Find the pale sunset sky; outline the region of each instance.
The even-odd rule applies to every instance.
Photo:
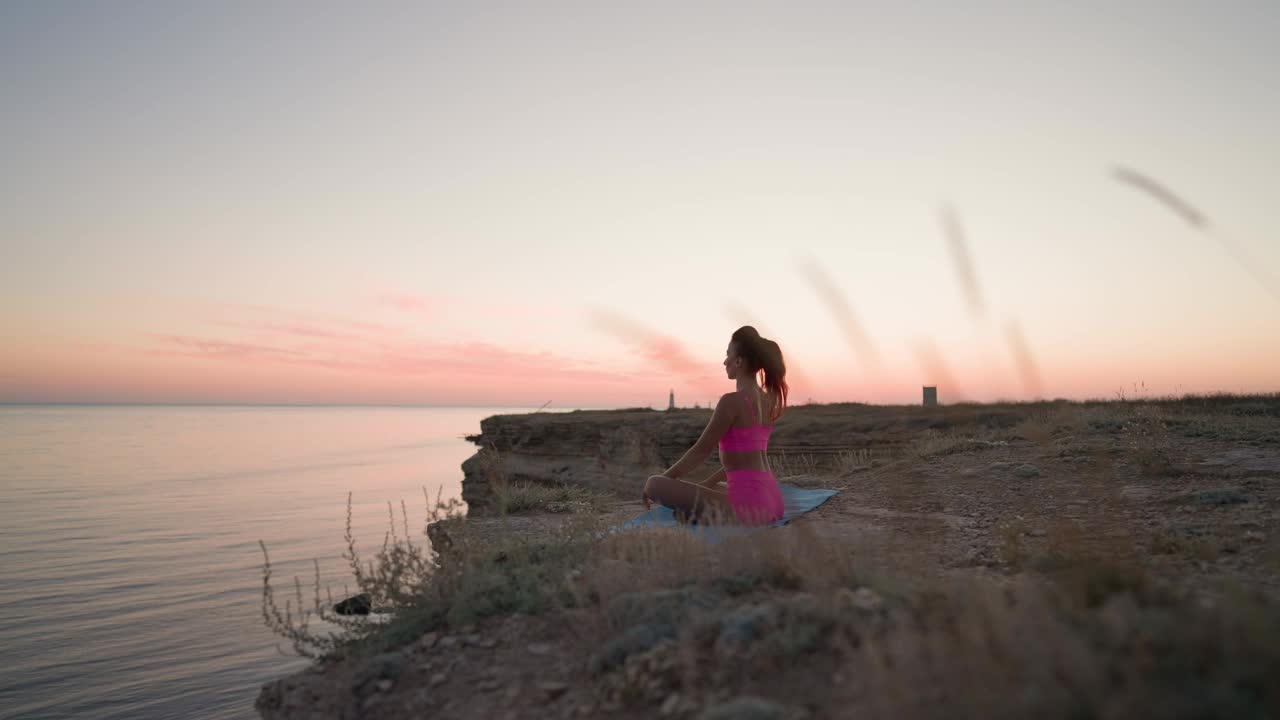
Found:
[[[747,322],[782,344],[795,401],[919,402],[921,384],[939,384],[942,401],[1112,396],[1127,393],[1280,391],[1280,2],[508,3],[11,2],[0,5],[0,402],[196,402],[624,406],[704,403],[733,388],[720,369],[730,332]],[[1153,178],[1206,216],[1198,229],[1150,193],[1116,179],[1119,166]],[[943,227],[949,206],[964,237],[962,254]]]

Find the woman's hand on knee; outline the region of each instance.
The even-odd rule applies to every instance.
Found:
[[[646,481],[642,490],[642,501],[647,511],[651,509],[653,499],[652,487],[656,478],[671,479],[659,474],[649,476]]]

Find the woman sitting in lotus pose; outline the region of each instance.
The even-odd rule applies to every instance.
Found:
[[[743,326],[733,333],[727,348],[724,366],[728,379],[736,381],[737,390],[723,395],[718,401],[712,417],[697,442],[674,464],[660,475],[649,476],[644,487],[642,497],[647,509],[653,501],[670,508],[682,519],[709,519],[761,526],[783,517],[783,499],[777,480],[768,468],[766,453],[769,435],[777,418],[784,412],[788,390],[782,353],[777,343],[760,336],[753,326]],[[700,483],[688,481],[683,477],[704,463],[718,442],[722,468]],[[757,378],[763,372],[763,389],[757,385]]]

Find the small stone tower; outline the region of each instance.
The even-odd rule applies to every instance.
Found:
[[[938,406],[937,393],[937,386],[923,386],[923,406],[928,407]]]
[[[674,396],[674,392],[672,388],[669,395],[669,403],[668,410],[675,410]]]

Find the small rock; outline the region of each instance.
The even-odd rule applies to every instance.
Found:
[[[720,619],[720,630],[716,644],[726,649],[731,653],[736,649],[744,648],[765,635],[773,623],[777,610],[770,604],[741,606],[726,614]]]
[[[459,637],[450,635],[451,636],[444,636],[438,640],[438,645],[443,648],[449,649],[457,647],[460,643]]]
[[[661,705],[659,712],[662,717],[669,717],[675,714],[679,708],[681,699],[679,693],[671,693]]]
[[[1028,478],[1037,477],[1041,475],[1041,472],[1039,468],[1030,464],[1021,464],[1014,470],[1014,474],[1019,477]]]
[[[1145,487],[1133,485],[1123,487],[1119,495],[1124,499],[1134,502],[1144,502],[1150,499],[1153,493],[1151,489]]]
[[[384,679],[377,681],[376,686],[377,690],[381,692],[385,692],[391,689],[393,685],[392,681],[388,679]]]
[[[568,689],[568,684],[557,681],[542,681],[538,683],[538,687],[544,694],[548,701],[554,701],[563,695]]]
[[[439,686],[447,681],[447,675],[443,672],[436,672],[429,678],[429,686],[434,687]]]
[[[334,612],[340,615],[368,615],[371,611],[371,596],[367,593],[360,593],[336,603],[333,607]]]
[[[476,646],[482,641],[482,636],[478,634],[473,633],[466,635],[463,639],[467,645]]]
[[[1244,503],[1248,502],[1248,496],[1241,487],[1225,487],[1201,491],[1193,495],[1196,502],[1203,505],[1220,506]]]
[[[1040,528],[1036,528],[1028,531],[1026,535],[1033,537],[1044,537],[1048,534],[1044,529]]]
[[[476,687],[481,691],[490,692],[496,690],[501,686],[501,682],[496,679],[486,679],[479,682]]]
[[[606,642],[589,661],[588,668],[593,675],[606,672],[623,665],[629,656],[647,651],[662,641],[675,638],[677,634],[675,625],[664,623],[651,623],[634,626]]]
[[[845,591],[840,593],[846,602],[860,610],[871,611],[875,611],[881,609],[884,605],[884,599],[875,591],[871,588],[859,588],[853,592]]]
[[[1263,542],[1266,538],[1265,534],[1259,531],[1254,530],[1250,530],[1243,533],[1243,539],[1248,542]]]
[[[542,642],[528,643],[527,649],[529,653],[536,655],[550,655],[553,649],[551,643]]]
[[[557,501],[549,501],[542,506],[546,512],[560,514],[571,512],[572,507],[569,503]]]
[[[380,654],[366,663],[354,676],[351,687],[355,694],[360,697],[371,694],[375,689],[381,691],[383,682],[391,683],[401,674],[407,663],[406,659],[400,652]]]
[[[467,635],[475,633],[477,629],[475,623],[470,623],[463,626],[459,629],[459,633],[463,635]]]
[[[752,696],[740,696],[708,708],[699,716],[699,720],[783,720],[787,715],[785,707],[766,699]]]
[[[429,649],[434,647],[439,641],[440,637],[438,632],[433,631],[425,634],[418,640],[418,646],[423,649]]]

